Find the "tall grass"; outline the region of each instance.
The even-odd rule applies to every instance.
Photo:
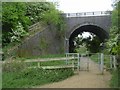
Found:
[[[48,70],[44,70],[40,68],[33,68],[29,69],[31,68],[28,69],[26,65],[22,62],[19,62],[19,63],[15,61],[15,62],[3,64],[3,68],[1,69],[3,69],[2,78],[3,78],[2,83],[2,87],[5,88],[24,88],[33,87],[40,86],[44,84],[55,82],[57,82],[65,79],[73,75],[74,75],[74,74],[73,70],[69,68],[70,69],[62,69]]]
[[[119,88],[120,90],[120,69],[116,69],[118,70],[114,70],[112,73],[112,77],[111,79],[110,86],[113,88]]]
[[[49,70],[45,70],[37,68],[35,69],[28,69],[24,70],[21,72],[12,72],[6,73],[8,72],[3,72],[3,82],[2,87],[5,88],[23,88],[37,86],[37,85],[41,86],[41,85],[49,83],[54,82],[60,81],[65,79],[68,78],[68,77],[73,75],[73,71],[70,69],[63,69]]]

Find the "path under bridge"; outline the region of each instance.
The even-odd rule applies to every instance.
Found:
[[[101,74],[101,71],[100,71],[98,63],[95,62],[90,59],[91,58],[85,57],[80,57],[80,68],[79,72],[78,72],[73,76],[67,79],[62,81],[49,84],[41,86],[38,86],[38,88],[109,88],[109,84],[111,77],[111,76],[110,72],[106,71],[104,71],[104,74]],[[88,66],[89,63],[89,68]]]

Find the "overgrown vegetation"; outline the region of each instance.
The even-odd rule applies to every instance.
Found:
[[[119,79],[120,75],[120,70],[119,69],[112,72],[112,77],[110,85],[112,88],[120,88],[120,77]]]
[[[9,45],[11,43],[17,42],[21,42],[21,39],[27,35],[28,35],[29,31],[28,33],[28,26],[29,26],[37,22],[41,22],[40,21],[44,22],[48,24],[52,24],[56,26],[58,31],[59,31],[63,32],[64,28],[64,22],[62,17],[60,13],[61,13],[61,12],[57,10],[54,3],[48,2],[2,2],[2,32],[3,32],[2,35],[2,39],[3,47],[5,47]]]
[[[48,25],[53,25],[56,29],[56,31],[54,31],[60,33],[55,36],[59,38],[63,38],[64,28],[65,25],[63,19],[61,15],[61,12],[56,9],[56,5],[55,3],[47,2],[2,2],[2,39],[3,49],[6,51],[16,45],[20,44],[25,37],[30,36],[30,32],[28,29],[29,26],[38,22],[42,22]],[[30,59],[45,58],[64,57],[64,55],[43,55],[45,56],[35,57],[21,58],[16,57],[16,60],[14,61],[9,60],[10,63],[4,63],[3,65],[2,72],[3,70],[2,77],[3,75],[2,86],[4,88],[18,88],[31,87],[48,83],[55,82],[65,79],[74,74],[72,70],[73,69],[64,69],[48,70],[44,70],[40,68],[28,69],[28,65],[23,62],[25,60]],[[59,62],[54,62],[42,63],[43,66],[52,65],[60,65],[66,63],[62,61],[57,61]],[[48,46],[47,42],[43,39],[44,40],[41,39],[40,43],[42,43],[42,48],[46,49]],[[21,53],[25,54],[27,52],[22,52],[21,50]],[[34,65],[34,63],[31,64]]]
[[[18,30],[18,27],[21,27],[22,31],[26,32],[27,30],[28,25],[30,25],[30,21],[29,17],[26,16],[26,7],[25,3],[19,3],[15,2],[17,3],[9,2],[10,3],[6,2],[3,2],[2,5],[2,36],[3,34],[2,39],[2,41],[3,47],[8,45],[10,42],[19,41],[18,39],[20,38],[19,34],[19,32],[21,36],[20,30]]]
[[[83,32],[79,34],[79,38],[78,36],[74,38],[74,42],[75,50],[74,51],[76,52],[85,53],[85,51],[88,51],[92,53],[97,53],[102,51],[103,47],[101,47],[101,45],[103,42],[103,40],[102,40],[96,35],[94,33],[88,32],[87,33],[89,33],[90,35],[86,37],[82,37],[84,36],[81,34],[85,34],[86,32]]]
[[[111,82],[111,87],[120,87],[120,76],[119,78],[120,74],[120,21],[119,23],[120,19],[120,12],[119,14],[120,10],[120,1],[119,1],[112,6],[114,6],[114,10],[112,12],[112,26],[110,30],[110,38],[107,42],[106,44],[107,48],[106,52],[107,50],[107,53],[113,54],[111,55],[116,55],[117,63],[118,63],[117,68],[117,70],[111,73],[113,74]]]
[[[3,65],[3,72],[2,74],[3,78],[3,82],[2,87],[5,88],[25,88],[37,86],[37,85],[40,86],[44,84],[55,82],[57,82],[65,79],[73,75],[74,74],[72,70],[73,69],[63,69],[49,70],[45,70],[38,68],[34,69],[36,68],[32,69],[33,68],[29,69],[27,68],[26,64],[25,64],[22,62],[14,62],[16,61],[12,62],[13,63],[9,64],[8,63]]]
[[[120,12],[119,14],[120,10],[120,1],[119,1],[112,6],[114,6],[114,10],[112,12],[112,25],[110,31],[110,36],[108,40],[107,40],[105,44],[106,48],[104,51],[105,54],[115,55],[116,56],[117,64],[117,69],[112,71],[111,74],[112,72],[112,77],[110,86],[114,88],[120,88],[120,21],[119,23],[120,19]],[[109,61],[110,63],[109,59],[110,61],[110,56],[105,55],[104,57],[104,61],[105,65],[109,68],[110,66]],[[92,55],[91,58],[96,61],[98,60],[96,59],[95,59],[97,55]]]

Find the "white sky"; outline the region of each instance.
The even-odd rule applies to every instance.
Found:
[[[112,10],[111,3],[112,5],[113,0],[48,0],[51,1],[58,2],[59,4],[59,8],[58,6],[59,10],[60,10],[66,13],[70,13],[85,12],[99,11],[103,11]]]
[[[83,32],[82,34],[83,38],[86,38],[90,36],[92,37],[92,35],[88,32]],[[78,33],[78,37],[81,37],[80,33],[79,35]]]

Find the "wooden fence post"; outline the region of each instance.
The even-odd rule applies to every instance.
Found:
[[[89,56],[88,54],[87,65],[87,69],[89,72]]]
[[[99,69],[101,69],[101,57],[99,52],[98,54],[98,61]]]
[[[66,53],[66,65],[68,64],[68,60],[69,56],[68,58],[68,53]]]
[[[78,58],[78,72],[80,69],[80,57],[79,53],[77,54]]]
[[[115,71],[117,67],[116,66],[116,59],[114,55],[113,58],[113,64]]]
[[[75,69],[74,60],[72,60],[72,64],[73,68],[72,68],[74,72]]]
[[[100,63],[101,74],[103,74],[104,68],[104,55],[105,54],[101,53],[101,65]]]
[[[38,68],[40,68],[40,62],[38,62]]]
[[[111,70],[113,66],[112,63],[113,65],[112,55],[110,55],[110,68]]]

